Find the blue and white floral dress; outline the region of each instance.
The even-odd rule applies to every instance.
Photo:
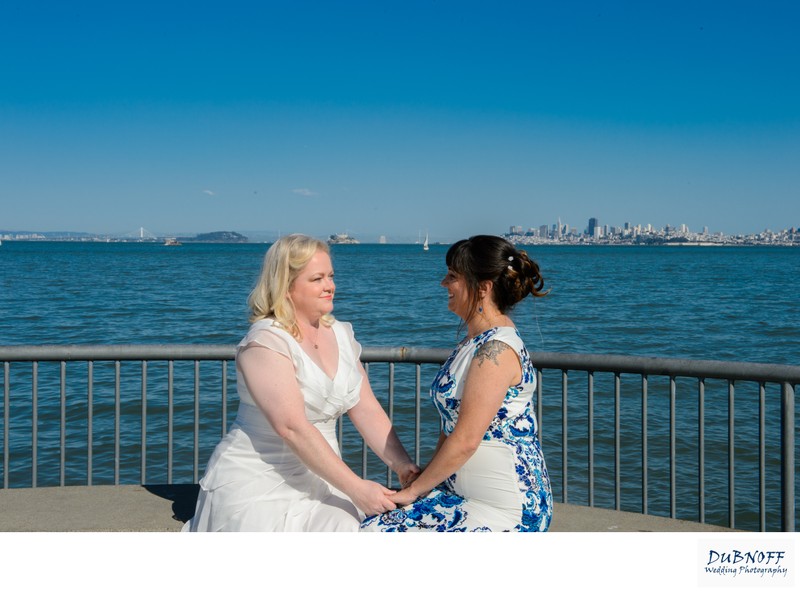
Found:
[[[361,529],[369,531],[544,531],[548,529],[552,515],[552,496],[550,482],[540,445],[533,401],[536,384],[536,373],[527,350],[517,330],[512,327],[495,327],[473,338],[462,341],[451,354],[438,373],[431,388],[431,398],[441,418],[441,428],[446,435],[452,433],[458,419],[465,377],[476,352],[488,341],[497,340],[509,345],[517,354],[521,362],[522,378],[520,383],[508,389],[502,405],[490,425],[474,455],[453,475],[427,495],[404,507],[369,518],[362,523]]]

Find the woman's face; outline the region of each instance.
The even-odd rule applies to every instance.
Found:
[[[289,290],[289,296],[295,308],[296,315],[308,321],[316,321],[322,316],[332,312],[335,288],[333,267],[329,255],[323,251],[318,250],[294,280]]]
[[[450,269],[449,268],[447,273],[441,282],[442,286],[447,289],[448,295],[448,309],[466,321],[469,315],[469,294],[466,282],[462,275]]]

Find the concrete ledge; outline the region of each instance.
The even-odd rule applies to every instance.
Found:
[[[193,514],[198,490],[198,485],[134,485],[100,486],[82,486],[0,489],[0,532],[177,532]],[[557,503],[555,506],[551,532],[721,532],[731,530],[723,527],[641,514]]]

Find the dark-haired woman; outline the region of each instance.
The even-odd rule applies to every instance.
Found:
[[[446,257],[447,273],[442,282],[448,293],[448,308],[460,317],[467,333],[438,372],[431,389],[432,400],[441,418],[441,431],[436,451],[431,461],[417,479],[391,497],[398,508],[366,519],[360,528],[367,531],[546,531],[552,516],[551,487],[540,445],[533,401],[536,384],[536,374],[526,347],[508,314],[513,306],[527,296],[543,296],[543,282],[537,263],[500,237],[481,235],[457,242],[450,247]]]

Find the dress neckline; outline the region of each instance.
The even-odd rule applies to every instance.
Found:
[[[308,360],[311,364],[319,370],[321,374],[334,383],[339,374],[341,359],[340,351],[341,351],[338,332],[335,328],[335,322],[330,327],[333,332],[336,343],[337,351],[336,364],[333,376],[329,375],[322,366],[315,361],[303,348],[297,340],[290,336],[300,351]]]
[[[518,335],[518,331],[516,326],[508,325],[500,325],[491,327],[479,333],[472,337],[467,336],[466,335],[458,345],[460,347],[470,342],[476,342],[478,341],[487,334],[493,332],[497,332],[503,329],[509,329]]]
[[[256,321],[259,323],[264,322],[268,322],[270,327],[283,331],[292,345],[289,347],[295,347],[317,370],[331,382],[335,382],[336,378],[339,376],[341,363],[341,345],[339,341],[339,333],[336,328],[336,321],[331,326],[336,341],[337,351],[337,358],[336,367],[333,376],[329,375],[302,347],[298,341],[278,321],[270,317]]]

